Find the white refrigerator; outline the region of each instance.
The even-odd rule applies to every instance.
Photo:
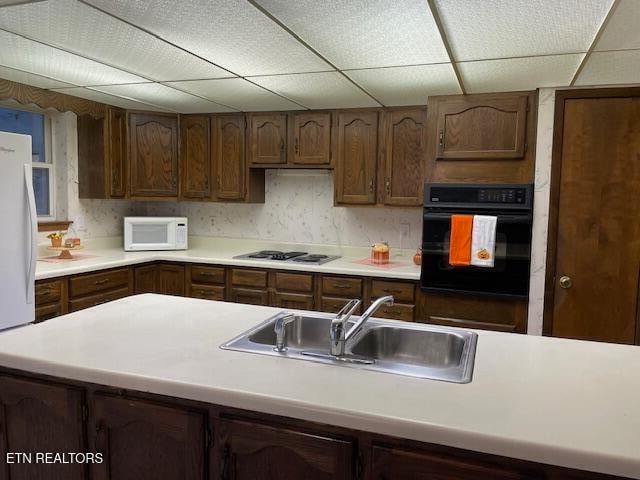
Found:
[[[0,243],[0,331],[33,322],[35,317],[35,287],[34,283],[37,254],[37,215],[32,182],[31,155],[31,136],[0,132],[0,220],[3,230]]]

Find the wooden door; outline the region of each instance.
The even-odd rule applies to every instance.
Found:
[[[284,292],[273,292],[271,305],[275,307],[290,309],[313,310],[314,306],[314,300],[313,295],[309,294],[292,293]]]
[[[283,164],[287,162],[286,155],[287,114],[256,114],[251,117],[251,131],[250,135],[251,153],[251,164]]]
[[[108,118],[95,118],[90,115],[78,115],[77,121],[78,175],[78,190],[79,198],[107,198],[109,181],[107,155],[108,157]]]
[[[93,395],[91,399],[90,445],[94,446],[104,457],[104,463],[92,465],[92,478],[96,480],[178,480],[191,479],[196,480],[205,478],[205,448],[206,428],[205,417],[202,413],[176,407],[163,405],[126,397],[117,397],[99,393]]]
[[[178,120],[176,116],[156,114],[134,113],[129,116],[129,151],[130,173],[130,192],[132,197],[153,198],[177,198],[178,192]]]
[[[150,265],[146,265],[134,267],[134,294],[153,293],[157,293],[157,278],[158,272],[155,263]]]
[[[337,138],[337,154],[335,178],[335,199],[338,204],[376,204],[376,170],[378,150],[378,112],[374,111],[366,112],[342,112],[338,113]]]
[[[293,163],[298,165],[321,166],[328,166],[331,162],[331,113],[300,113],[294,115],[292,124],[293,134]]]
[[[215,198],[220,199],[239,200],[244,198],[246,190],[245,183],[246,166],[245,153],[245,139],[246,123],[244,115],[227,115],[217,117],[212,124],[214,144],[214,168],[216,180],[215,191]]]
[[[269,291],[264,290],[249,288],[232,287],[230,291],[230,301],[232,302],[254,305],[269,306]]]
[[[546,477],[539,472],[524,470],[482,462],[476,460],[444,455],[440,453],[434,453],[404,450],[388,447],[374,446],[372,450],[372,480],[478,480],[482,479],[503,480],[541,480]]]
[[[185,269],[183,265],[161,263],[157,265],[157,293],[168,295],[185,296]]]
[[[383,203],[389,205],[422,206],[425,176],[426,154],[426,109],[391,110],[385,114],[385,126],[384,167],[385,171]]]
[[[187,115],[180,118],[180,161],[181,197],[189,199],[209,199],[211,195],[211,169],[209,116],[204,115]]]
[[[126,160],[126,112],[121,109],[113,107],[108,107],[108,156],[107,169],[109,181],[109,196],[112,198],[123,198],[126,194],[126,175],[127,171]]]
[[[437,105],[437,117],[438,147],[436,157],[440,159],[518,159],[523,157],[525,152],[526,123],[528,103],[528,93],[515,95],[464,97],[457,96],[447,101],[440,101]]]
[[[85,466],[77,463],[57,464],[36,463],[35,455],[39,452],[64,453],[71,452],[86,452],[92,450],[86,448],[85,441],[83,413],[83,397],[80,389],[1,375],[0,380],[0,454],[2,458],[0,462],[0,478],[11,480],[28,480],[32,479],[53,480],[81,480],[86,478]],[[9,464],[5,462],[7,452],[16,453],[28,453],[32,455],[32,464]]]
[[[554,168],[561,170],[554,177],[557,202],[557,234],[550,233],[551,253],[555,258],[554,277],[547,279],[551,295],[547,298],[551,311],[553,336],[632,344],[638,341],[640,270],[640,89],[635,89],[635,95],[616,98],[565,98],[559,93],[556,105],[556,126],[557,130],[554,145]],[[572,95],[589,95],[582,92],[573,92]],[[553,240],[557,241],[554,255]],[[550,226],[553,233],[553,216]]]
[[[238,420],[221,420],[220,425],[221,473],[220,478],[224,480],[290,480],[294,479],[315,480],[350,480],[354,478],[354,461],[353,446],[351,442],[319,435],[305,433]]]

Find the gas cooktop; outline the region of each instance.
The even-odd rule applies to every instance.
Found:
[[[274,261],[295,262],[320,265],[339,258],[341,257],[334,255],[312,254],[307,253],[309,252],[293,251],[286,252],[273,250],[261,250],[263,251],[254,252],[233,257],[235,259],[264,260]]]

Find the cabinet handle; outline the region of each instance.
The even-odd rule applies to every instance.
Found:
[[[387,195],[391,196],[391,185],[390,178],[388,177],[386,178],[385,179],[385,187]]]
[[[221,189],[221,180],[220,176],[217,176],[217,185],[218,189]]]
[[[401,294],[402,292],[401,290],[389,289],[383,289],[383,292],[391,294]]]
[[[295,145],[294,147],[296,155],[300,154],[299,153],[299,140],[296,136],[295,141]]]
[[[439,132],[439,145],[440,149],[443,149],[444,147],[444,132],[445,131],[441,130]]]
[[[111,280],[108,277],[101,280],[96,280],[94,283],[94,285],[99,286],[99,285],[103,285],[109,282]]]
[[[220,479],[222,480],[226,480],[227,478],[227,474],[228,466],[230,451],[229,446],[225,446],[222,450],[221,454],[220,465]]]
[[[281,139],[280,142],[280,155],[282,156],[284,153],[284,139]]]
[[[105,450],[106,442],[100,440],[104,440],[106,436],[106,429],[103,423],[101,422],[96,425],[96,434],[94,442],[94,447],[96,451],[101,453],[106,454]]]
[[[371,178],[369,182],[369,191],[373,193],[374,191],[374,183],[375,183],[373,178]]]
[[[334,283],[334,288],[341,289],[346,289],[351,288],[351,286],[347,284],[340,284],[336,283],[335,285]]]

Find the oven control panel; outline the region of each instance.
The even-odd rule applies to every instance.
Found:
[[[524,189],[503,189],[496,188],[492,189],[481,189],[477,191],[477,201],[480,203],[508,203],[523,204],[525,201],[525,197],[526,193]]]
[[[505,185],[491,184],[477,185],[467,184],[463,185],[445,184],[432,184],[425,187],[425,206],[442,206],[466,208],[488,208],[501,206],[509,208],[530,208],[532,201],[532,185]]]

